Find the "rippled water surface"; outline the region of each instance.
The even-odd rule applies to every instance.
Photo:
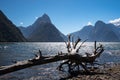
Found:
[[[28,42],[24,43],[0,43],[0,66],[8,65],[13,64],[13,61],[21,61],[36,57],[33,55],[38,52],[39,48],[41,50],[43,55],[54,55],[61,51],[66,53],[67,52],[65,43],[45,43],[33,42],[31,43]],[[21,70],[14,72],[1,76],[0,75],[0,80],[53,80],[57,79],[56,80],[60,79],[69,75],[67,72],[61,72],[56,70],[57,66],[58,66],[60,62],[61,61],[57,62],[42,65],[36,66],[35,66]],[[99,43],[104,45],[105,50],[98,60],[100,62],[98,63],[115,62],[120,62],[120,43],[112,42],[114,43]],[[94,50],[94,43],[90,43],[86,42],[81,48],[79,54],[84,54],[86,52],[92,53]]]

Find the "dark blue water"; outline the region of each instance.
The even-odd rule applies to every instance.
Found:
[[[67,52],[66,47],[64,43],[41,43],[35,42],[31,43],[27,42],[28,43],[0,43],[0,66],[13,64],[13,61],[20,61],[36,57],[33,55],[38,52],[39,48],[41,50],[43,55],[54,55],[61,51],[66,53]],[[57,79],[57,80],[63,77],[65,77],[69,75],[67,72],[61,72],[56,70],[56,67],[59,65],[60,61],[58,62],[56,62],[43,65],[35,66],[21,70],[11,73],[1,76],[0,75],[0,80],[53,80]],[[104,45],[105,50],[98,60],[99,62],[99,63],[116,62],[116,63],[120,62],[120,43],[119,43],[113,42],[115,43],[99,43]],[[94,43],[85,43],[81,48],[79,54],[83,54],[86,52],[92,53],[94,50]]]

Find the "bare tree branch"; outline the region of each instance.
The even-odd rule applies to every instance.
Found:
[[[87,39],[83,41],[76,51],[77,52],[79,52],[79,50],[82,46],[84,43],[85,42],[89,39]]]
[[[74,49],[75,49],[77,45],[81,40],[79,37],[75,42]]]

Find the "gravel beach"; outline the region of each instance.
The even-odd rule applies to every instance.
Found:
[[[98,69],[97,69],[93,72],[95,73],[89,74],[81,74],[81,73],[75,76],[69,76],[71,77],[60,79],[63,80],[120,80],[120,64],[119,63],[115,63],[113,64],[106,64],[100,67],[102,68]]]

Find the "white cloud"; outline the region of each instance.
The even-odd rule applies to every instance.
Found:
[[[36,19],[38,19],[37,15],[35,18]]]
[[[92,25],[92,23],[90,22],[88,22],[87,25]]]
[[[117,26],[119,26],[120,24],[120,18],[112,20],[109,21],[109,23],[111,23]]]
[[[23,22],[20,22],[20,25],[23,25]]]

